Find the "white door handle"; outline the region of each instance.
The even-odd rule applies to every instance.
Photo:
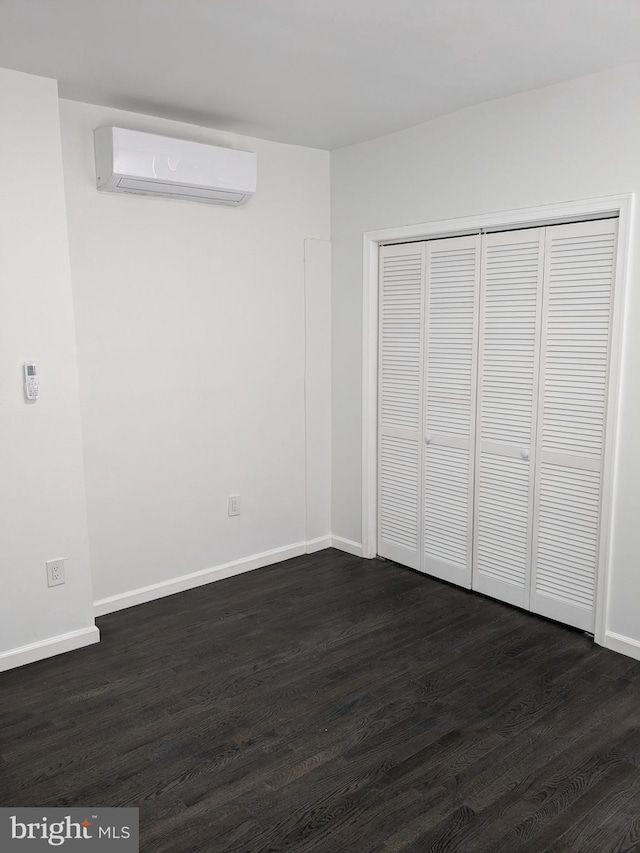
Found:
[[[530,453],[528,449],[523,449],[521,452],[521,456],[523,460],[528,461],[529,461],[530,457]]]
[[[431,435],[426,434],[424,440],[425,440],[425,444],[430,444],[432,439],[431,436]]]

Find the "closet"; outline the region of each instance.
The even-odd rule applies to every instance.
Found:
[[[380,248],[378,471],[378,554],[407,566],[588,631],[593,631],[597,566],[617,219],[598,220],[385,246]]]

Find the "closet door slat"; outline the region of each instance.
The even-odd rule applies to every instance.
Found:
[[[469,588],[471,584],[473,523],[473,480],[477,368],[476,361],[479,293],[480,235],[431,241],[426,246],[425,361],[425,403],[423,504],[424,508],[423,569],[426,573]]]
[[[379,280],[380,294],[379,350],[378,493],[378,554],[413,568],[420,568],[421,520],[422,516],[420,478],[422,454],[423,334],[423,308],[425,277],[425,247],[423,243],[381,247]]]
[[[536,470],[531,610],[588,631],[593,631],[600,516],[601,485],[606,413],[606,394],[617,220],[598,221],[548,227],[547,232],[539,413]]]
[[[533,490],[534,429],[536,417],[539,344],[544,246],[544,227],[485,235],[483,239],[480,321],[478,407],[473,586],[479,591],[514,605],[528,608],[529,600]]]

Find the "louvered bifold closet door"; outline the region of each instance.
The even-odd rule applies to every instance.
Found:
[[[424,572],[466,587],[471,587],[473,519],[473,479],[477,369],[476,359],[479,297],[480,239],[480,235],[427,242],[426,302],[425,307],[425,374],[424,523]]]
[[[420,568],[420,548],[422,520],[420,478],[422,445],[423,338],[422,329],[425,268],[425,243],[400,245],[380,248],[379,404],[378,445],[378,554],[413,568]]]
[[[514,605],[529,607],[533,497],[533,455],[536,409],[543,264],[544,228],[534,228],[486,235],[483,239],[481,287],[478,404],[473,587],[479,591]]]
[[[588,631],[593,631],[606,409],[606,397],[617,219],[548,227],[544,293],[544,311],[541,362],[541,395],[538,425],[531,610]]]

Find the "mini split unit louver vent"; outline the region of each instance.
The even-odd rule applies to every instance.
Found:
[[[104,191],[161,196],[229,206],[238,206],[246,203],[256,192],[256,153],[218,147],[113,127],[102,127],[95,130],[95,148],[97,188]]]

